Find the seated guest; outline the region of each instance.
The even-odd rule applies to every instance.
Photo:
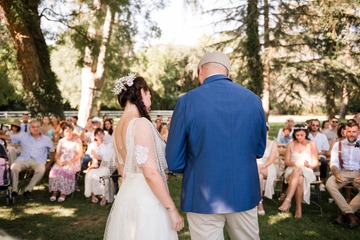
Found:
[[[329,120],[325,120],[322,122],[321,131],[322,132],[329,128],[330,127],[330,123]]]
[[[348,122],[345,129],[346,138],[335,143],[331,152],[330,168],[333,174],[328,180],[326,184],[326,188],[337,205],[343,213],[335,219],[335,223],[342,224],[346,222],[348,223],[350,228],[356,228],[359,224],[359,219],[354,214],[360,207],[360,148],[356,142],[359,135],[359,125],[354,122]],[[344,197],[340,192],[339,189],[349,184],[350,183],[358,190],[358,194],[348,203]]]
[[[336,132],[337,128],[337,127],[339,123],[339,119],[335,117],[331,117],[329,122],[330,124],[329,128],[328,128],[324,130],[323,129],[323,133],[327,136],[327,138],[330,145],[331,139],[338,137],[337,136]]]
[[[317,147],[319,158],[320,164],[320,176],[322,183],[320,186],[320,191],[325,191],[325,184],[327,176],[327,172],[328,166],[326,158],[329,154],[330,145],[325,134],[324,134],[319,131],[320,127],[320,122],[318,119],[314,119],[310,121],[309,130],[309,139],[315,142]]]
[[[55,130],[51,124],[50,125],[50,120],[48,116],[44,116],[42,119],[42,124],[41,128],[42,134],[46,135],[51,138],[53,137],[53,133]]]
[[[15,161],[20,154],[21,153],[21,149],[19,145],[17,144],[12,144],[8,142],[7,146],[9,161],[10,165],[15,162]],[[11,124],[10,130],[6,132],[6,135],[15,135],[20,134],[21,128],[21,123],[19,119],[14,119],[14,120]]]
[[[282,212],[286,212],[290,209],[293,196],[295,195],[296,207],[295,218],[299,218],[302,217],[302,206],[301,206],[303,199],[308,204],[310,204],[310,183],[316,179],[313,169],[318,166],[318,151],[315,143],[308,138],[309,133],[306,124],[296,124],[294,127],[293,140],[287,144],[284,164],[288,167],[285,171],[285,180],[289,185],[285,199],[282,204],[278,209]]]
[[[90,122],[90,126],[86,126],[86,128],[84,128],[82,134],[81,133],[81,138],[84,143],[89,145],[94,141],[94,137],[95,137],[94,133],[97,128],[101,128],[101,119],[98,117],[93,117]],[[91,161],[91,157],[89,156],[88,151],[87,151],[84,156],[83,160],[82,169],[83,170],[87,169],[87,167],[90,161]],[[104,142],[108,142],[112,141],[112,138],[106,130],[104,133]]]
[[[60,127],[61,122],[60,117],[54,114],[54,115],[51,116],[51,122],[54,129],[53,133],[52,134],[52,140],[54,143],[56,145],[61,137],[61,125]]]
[[[280,142],[280,140],[284,135],[284,129],[288,128],[292,130],[290,132],[290,136],[292,135],[293,131],[294,120],[291,118],[290,118],[286,120],[284,127],[279,129],[277,137],[277,142]]]
[[[109,118],[105,120],[103,126],[104,124],[103,130],[108,132],[109,135],[112,135],[113,133],[113,120]]]
[[[78,117],[77,116],[73,116],[72,119],[72,123],[74,127],[74,133],[75,133],[80,136],[82,132],[83,128],[77,124],[78,120]]]
[[[167,123],[162,123],[160,127],[159,132],[162,138],[166,141],[167,141],[168,135],[168,128]]]
[[[280,139],[279,143],[283,144],[287,144],[292,138],[290,132],[291,134],[292,129],[288,127],[284,127],[283,130],[283,135],[284,136],[280,137],[279,141]]]
[[[52,194],[49,201],[55,201],[57,196],[57,192],[60,192],[60,197],[58,198],[58,202],[62,202],[65,201],[66,196],[72,193],[75,189],[75,175],[80,169],[80,161],[82,154],[82,143],[79,137],[73,134],[73,126],[69,124],[65,123],[62,129],[63,131],[64,137],[59,140],[55,156],[55,163],[50,171],[49,176],[49,190]]]
[[[337,128],[337,137],[332,139],[330,145],[330,151],[329,151],[331,154],[331,151],[335,143],[344,139],[346,139],[346,123],[339,123],[338,127]]]
[[[29,125],[30,134],[23,132],[19,134],[8,136],[10,135],[0,135],[0,138],[7,139],[11,139],[11,144],[19,144],[21,147],[21,151],[20,155],[11,166],[12,186],[13,196],[18,196],[18,185],[19,173],[24,170],[30,168],[34,170],[34,174],[31,180],[28,185],[27,185],[23,194],[25,198],[29,200],[33,200],[31,192],[36,184],[40,181],[44,174],[46,169],[50,169],[51,161],[47,163],[47,155],[49,151],[51,154],[51,160],[53,160],[54,154],[53,156],[54,150],[53,144],[48,136],[41,134],[40,126],[40,122],[36,120],[32,120]]]
[[[23,113],[22,118],[21,128],[21,132],[25,132],[29,133],[30,132],[29,129],[29,114],[27,113]]]
[[[278,147],[276,142],[267,138],[265,152],[262,158],[258,159],[257,158],[259,175],[260,180],[260,184],[261,194],[270,199],[272,199],[272,197],[274,193],[274,181],[276,178],[277,174],[276,169],[273,163],[276,158],[278,154]],[[262,204],[262,200],[261,200],[258,206],[258,214],[261,215],[265,215],[265,211]],[[270,127],[267,123],[267,132],[269,131]],[[264,186],[265,180],[266,180],[265,188]]]
[[[117,168],[115,159],[113,142],[104,142],[104,131],[100,128],[95,129],[95,141],[90,144],[88,148],[89,153],[92,159],[92,163],[87,172],[85,176],[85,190],[84,195],[87,197],[91,197],[93,203],[98,203],[97,194],[102,198],[99,205],[104,206],[108,202],[112,202],[114,193],[111,189],[114,189],[113,181],[109,178],[112,174]]]

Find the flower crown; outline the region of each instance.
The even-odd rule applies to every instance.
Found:
[[[119,95],[122,91],[126,91],[127,89],[127,87],[131,87],[133,85],[134,81],[135,77],[136,79],[136,74],[134,73],[129,73],[128,76],[125,76],[115,80],[115,86],[112,90],[112,93],[113,91],[115,95]]]
[[[303,126],[298,126],[292,128],[295,130],[307,130],[308,128],[308,127],[305,123]]]

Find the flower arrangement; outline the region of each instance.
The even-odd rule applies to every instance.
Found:
[[[136,77],[136,74],[134,73],[129,73],[128,76],[125,76],[115,80],[115,86],[112,91],[115,95],[119,95],[122,91],[126,91],[127,89],[127,87],[131,87],[132,86],[134,82],[133,82]]]

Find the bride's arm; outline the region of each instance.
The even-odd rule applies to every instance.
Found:
[[[160,202],[167,210],[171,219],[172,223],[172,229],[177,231],[181,230],[184,226],[184,220],[176,208],[175,204],[172,199],[169,193],[164,180],[161,174],[158,169],[158,162],[155,142],[154,138],[158,136],[154,136],[152,131],[151,126],[145,119],[139,119],[135,124],[134,128],[135,148],[135,155],[137,164],[141,167],[142,171],[147,183],[154,194]]]
[[[172,223],[172,229],[176,231],[180,231],[184,226],[184,220],[183,218],[178,211],[167,189],[163,179],[159,172],[155,169],[151,168],[143,167],[143,173],[145,177],[147,183],[154,194],[161,203],[167,210],[171,219]]]

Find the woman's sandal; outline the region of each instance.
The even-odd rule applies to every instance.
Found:
[[[96,196],[92,196],[91,201],[93,202],[91,203],[97,204],[99,201],[97,197]]]
[[[257,210],[258,215],[263,216],[265,215],[265,210],[263,209],[264,210]],[[261,205],[262,205],[263,200],[260,201],[258,206]],[[259,209],[259,207],[257,208]]]
[[[51,196],[50,199],[51,203],[52,202],[56,201],[56,196]]]
[[[60,196],[57,201],[60,202],[64,202],[66,198],[66,195],[60,195]]]
[[[277,209],[281,212],[288,212],[291,207],[291,200],[289,198],[285,198],[284,202],[287,201],[289,202],[289,206],[286,208],[281,208],[281,206]]]
[[[102,206],[106,205],[107,201],[105,197],[103,197],[100,202],[100,206]]]

